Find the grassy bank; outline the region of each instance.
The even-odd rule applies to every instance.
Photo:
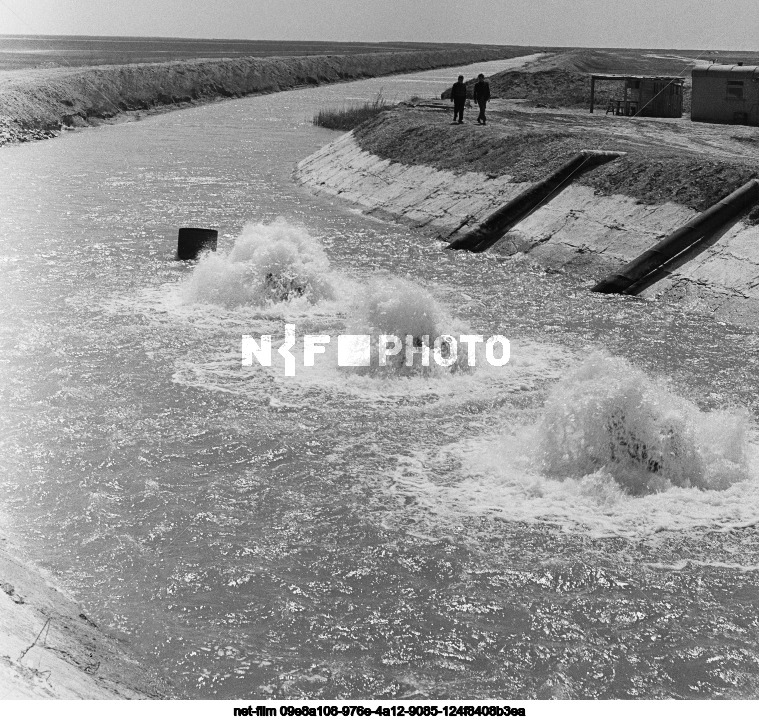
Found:
[[[669,122],[598,115],[568,110],[563,112],[525,111],[513,108],[490,110],[491,123],[485,128],[472,123],[473,115],[464,126],[453,126],[437,111],[401,110],[383,114],[356,129],[354,134],[362,149],[380,157],[408,165],[421,164],[443,170],[481,172],[493,177],[507,175],[517,182],[536,182],[583,149],[619,150],[628,153],[625,157],[583,176],[581,182],[606,195],[623,194],[651,204],[674,202],[699,210],[704,210],[757,174],[759,151],[751,141],[752,128],[695,124],[686,119]]]
[[[357,105],[335,109],[331,108],[321,110],[313,117],[313,124],[330,129],[348,131],[375,117],[384,111],[394,107],[379,93],[372,101]]]
[[[52,68],[9,72],[2,76],[0,84],[0,144],[53,136],[64,126],[83,126],[111,118],[128,111],[147,111],[183,104],[204,102],[256,93],[269,93],[296,87],[402,73],[518,56],[528,51],[524,48],[500,46],[453,46],[449,49],[323,56],[266,58],[250,57],[230,59],[70,68]]]

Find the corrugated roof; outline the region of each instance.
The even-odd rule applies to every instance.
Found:
[[[710,65],[692,68],[692,77],[719,76],[739,77],[759,79],[759,66],[733,65],[723,65],[714,63]]]
[[[628,80],[651,80],[673,82],[684,82],[685,78],[682,76],[656,76],[648,75],[626,74],[606,74],[592,73],[591,77],[595,79]]]

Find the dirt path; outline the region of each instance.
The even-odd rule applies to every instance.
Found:
[[[574,109],[539,108],[517,100],[493,100],[490,112],[503,123],[515,118],[531,129],[544,132],[552,128],[559,132],[569,129],[575,132],[586,132],[608,136],[610,149],[615,140],[648,148],[655,147],[684,150],[690,152],[705,154],[720,158],[731,157],[745,161],[759,161],[759,133],[756,128],[737,125],[724,125],[692,122],[689,117],[677,118],[632,118],[609,115],[597,110],[592,114],[586,110]]]

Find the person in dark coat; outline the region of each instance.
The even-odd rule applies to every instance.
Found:
[[[486,118],[485,113],[486,105],[490,97],[490,92],[489,83],[485,81],[483,74],[478,74],[478,81],[474,87],[474,100],[479,106],[480,112],[476,122],[483,124],[486,124]]]
[[[464,76],[460,75],[457,82],[452,86],[451,95],[451,99],[454,104],[454,122],[463,123],[463,115],[467,92],[466,85],[464,82]]]

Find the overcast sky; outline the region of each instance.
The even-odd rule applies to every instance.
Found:
[[[759,0],[533,0],[0,0],[0,34],[142,35],[217,38],[362,41],[404,40],[409,41],[473,42],[504,44],[759,50]]]

